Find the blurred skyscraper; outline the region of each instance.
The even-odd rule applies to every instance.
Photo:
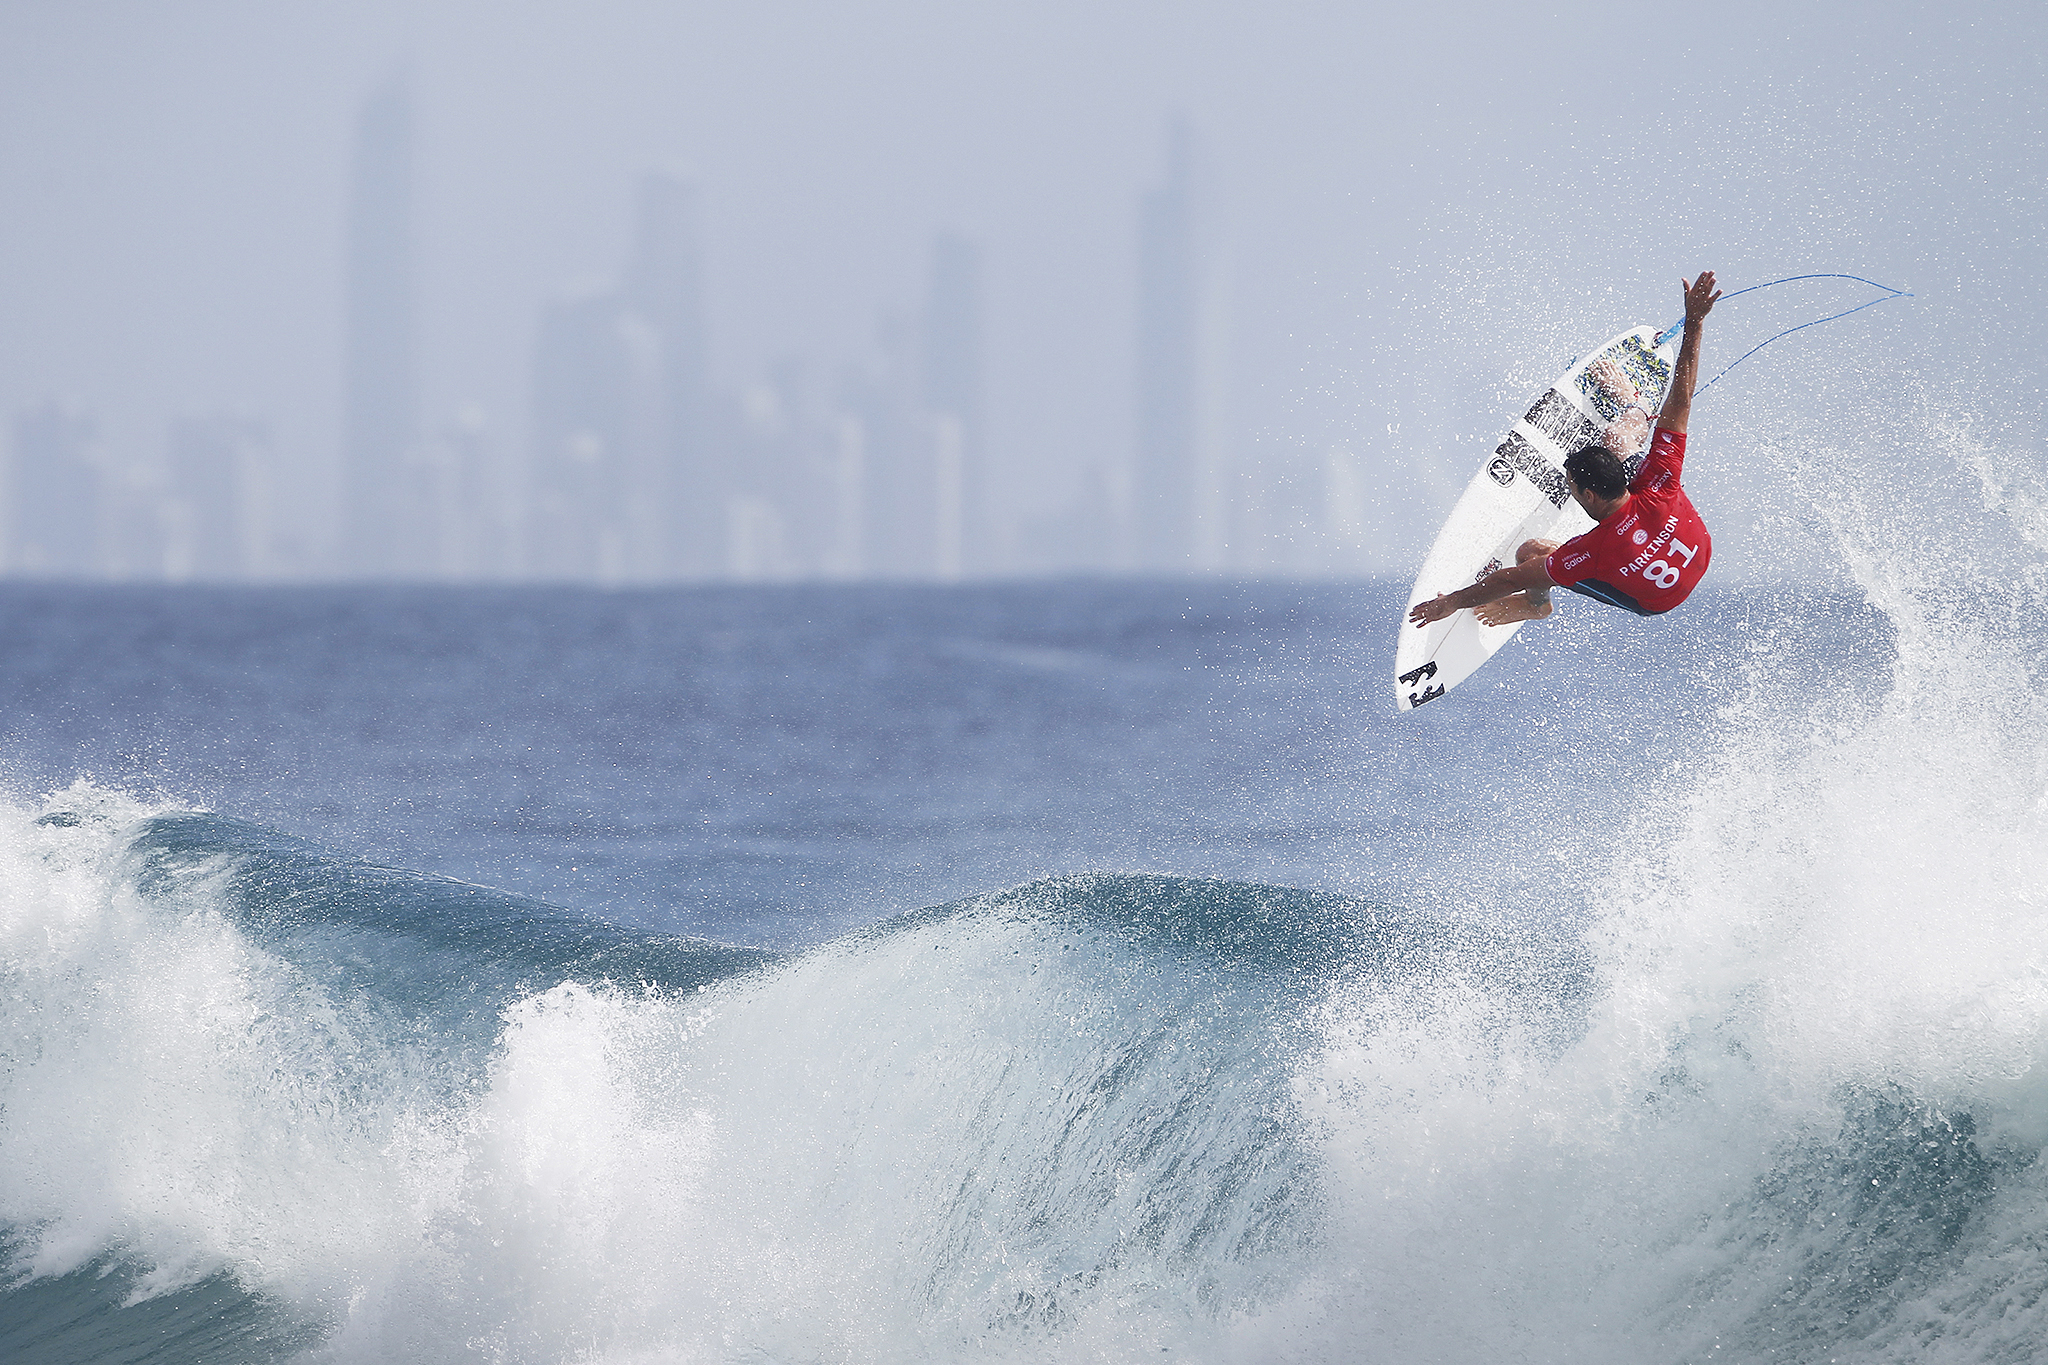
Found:
[[[640,189],[638,230],[623,289],[624,303],[650,328],[655,347],[654,373],[657,429],[645,474],[641,571],[650,575],[703,576],[720,568],[718,474],[710,443],[707,337],[704,307],[700,201],[697,188],[668,173],[645,176]]]
[[[865,432],[857,418],[838,413],[820,447],[821,528],[816,544],[816,567],[828,579],[852,579],[865,576],[865,538],[867,486]]]
[[[819,567],[834,575],[849,572],[890,578],[951,581],[999,567],[1000,548],[988,501],[982,399],[981,255],[976,244],[959,234],[942,233],[933,242],[924,297],[916,315],[884,314],[871,363],[847,370],[839,396],[840,422],[831,457],[821,461],[816,494],[832,500],[840,527],[851,517],[858,533],[832,536],[833,550],[819,557]],[[848,478],[858,480],[857,493],[847,490]],[[858,553],[844,552],[850,540]]]
[[[345,374],[342,487],[344,510],[338,570],[352,576],[403,576],[426,569],[418,512],[419,472],[413,462],[420,429],[416,386],[413,212],[413,119],[410,93],[404,78],[395,76],[365,102],[358,119],[347,225]]]
[[[862,568],[867,576],[895,579],[928,579],[937,575],[940,480],[932,427],[919,402],[918,335],[902,312],[888,312],[878,324],[875,354],[868,363],[846,369],[838,395],[841,413],[857,425],[862,456],[863,489]]]
[[[556,301],[544,310],[537,342],[534,376],[532,489],[527,568],[538,577],[615,583],[646,575],[651,514],[660,510],[648,487],[659,456],[658,340],[651,327],[609,290]]]
[[[97,576],[101,568],[100,545],[102,485],[94,423],[77,408],[51,401],[17,418],[7,484],[7,566],[13,573],[37,576],[76,577]]]
[[[168,482],[161,515],[163,543],[161,573],[173,580],[220,581],[262,577],[273,571],[271,515],[271,436],[266,423],[245,417],[214,415],[178,420],[170,429],[167,464]]]
[[[1135,378],[1135,445],[1127,517],[1130,566],[1141,571],[1169,572],[1221,568],[1225,541],[1222,403],[1223,316],[1213,220],[1197,140],[1185,121],[1175,120],[1169,131],[1165,181],[1141,199],[1138,236]]]
[[[980,250],[974,242],[957,233],[942,233],[933,242],[923,324],[923,402],[933,428],[938,525],[935,567],[939,578],[958,578],[964,573],[986,573],[1003,566],[989,497],[982,406],[982,295]]]
[[[826,509],[821,476],[822,434],[812,419],[806,375],[801,363],[786,359],[771,366],[766,379],[747,386],[725,401],[718,445],[725,463],[722,573],[740,582],[786,579],[815,569]]]
[[[599,288],[550,304],[543,313],[534,366],[531,480],[526,567],[542,577],[618,581],[714,575],[725,570],[731,472],[714,457],[708,388],[698,199],[693,186],[659,173],[642,182],[635,244],[617,288]]]
[[[500,580],[516,577],[524,566],[523,489],[517,488],[490,432],[484,411],[468,404],[443,426],[426,448],[424,505],[429,526],[432,561],[426,568],[431,577],[455,581]]]

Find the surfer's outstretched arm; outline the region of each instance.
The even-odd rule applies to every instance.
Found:
[[[1546,591],[1553,586],[1542,555],[1538,554],[1513,566],[1496,571],[1474,585],[1413,605],[1408,617],[1415,626],[1424,626],[1448,616],[1459,610],[1477,606],[1528,590]]]
[[[1697,379],[1704,320],[1721,294],[1716,288],[1714,273],[1706,270],[1690,283],[1681,280],[1684,297],[1685,316],[1682,345],[1671,389],[1664,404],[1657,424],[1660,429],[1682,434],[1686,432],[1690,407]]]

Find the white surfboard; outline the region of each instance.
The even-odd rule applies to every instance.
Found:
[[[1639,466],[1673,373],[1679,337],[1645,327],[1620,335],[1574,365],[1533,404],[1484,463],[1455,506],[1424,561],[1409,598],[1408,606],[1472,584],[1513,561],[1517,548],[1528,538],[1564,540],[1593,525],[1571,496],[1562,468],[1565,457],[1584,445],[1604,441],[1626,459],[1631,477]],[[1395,662],[1397,708],[1402,712],[1436,699],[1469,677],[1517,631],[1522,623],[1486,627],[1468,609],[1419,629],[1409,624],[1404,610]]]

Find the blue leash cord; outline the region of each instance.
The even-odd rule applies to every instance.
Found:
[[[1723,302],[1750,292],[1787,283],[1816,279],[1848,279],[1887,291],[1884,295],[1847,310],[1788,329],[1756,345],[1725,367],[1697,391],[1695,397],[1703,394],[1736,366],[1768,345],[1799,330],[1844,317],[1866,308],[1900,297],[1915,297],[1910,292],[1899,290],[1857,276],[1842,274],[1811,274],[1786,278],[1750,287],[1722,296]],[[1684,321],[1682,317],[1653,338],[1653,346],[1659,345],[1682,328]]]

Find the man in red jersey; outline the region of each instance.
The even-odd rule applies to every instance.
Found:
[[[1584,511],[1599,523],[1590,531],[1563,543],[1532,539],[1519,546],[1516,565],[1493,573],[1469,587],[1414,605],[1408,617],[1419,628],[1469,607],[1487,625],[1546,618],[1553,610],[1549,589],[1557,585],[1642,615],[1658,615],[1680,605],[1703,577],[1711,555],[1711,539],[1680,484],[1690,406],[1696,384],[1704,320],[1719,297],[1712,272],[1703,272],[1695,281],[1684,283],[1685,317],[1682,347],[1672,385],[1647,456],[1633,481],[1627,479],[1621,459],[1602,444],[1572,452],[1564,464],[1569,487]]]

